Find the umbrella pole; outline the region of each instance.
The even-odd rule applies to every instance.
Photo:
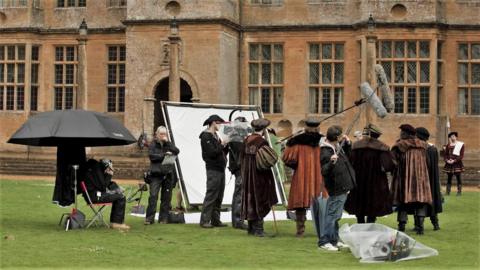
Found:
[[[74,165],[72,166],[74,170],[74,199],[75,209],[77,209],[77,171],[79,167],[79,165]]]

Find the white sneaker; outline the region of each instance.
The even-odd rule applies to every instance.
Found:
[[[339,241],[338,243],[337,241],[336,247],[340,249],[341,248],[349,248],[349,246],[348,245],[344,243]]]
[[[338,248],[334,246],[330,243],[329,243],[319,246],[319,249],[321,249],[329,251],[338,251]]]

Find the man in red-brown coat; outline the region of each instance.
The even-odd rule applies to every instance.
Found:
[[[399,127],[401,129],[400,138],[391,149],[396,167],[393,176],[392,186],[393,204],[397,206],[398,216],[398,231],[405,231],[405,226],[408,220],[407,213],[413,213],[418,223],[417,234],[423,234],[423,223],[427,210],[427,206],[432,204],[432,198],[426,158],[426,150],[428,146],[427,142],[422,141],[415,137],[416,132],[414,127],[408,124],[404,124]]]
[[[311,205],[312,199],[316,198],[323,192],[323,197],[329,197],[324,185],[321,172],[320,153],[320,148],[319,143],[322,136],[319,132],[318,127],[320,123],[317,119],[309,118],[305,121],[306,125],[305,132],[295,136],[287,142],[287,147],[284,152],[283,159],[285,165],[295,170],[292,179],[288,202],[288,210],[295,210],[296,221],[297,229],[296,236],[299,237],[303,236],[305,230],[306,210]]]

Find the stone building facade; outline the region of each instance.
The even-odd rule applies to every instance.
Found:
[[[399,134],[398,126],[403,123],[426,127],[431,132],[432,142],[438,145],[445,143],[447,129],[458,131],[470,154],[480,156],[480,0],[337,0],[175,0],[0,0],[0,153],[25,153],[26,146],[6,144],[7,140],[28,117],[39,112],[60,109],[80,108],[104,112],[118,118],[138,137],[144,130],[150,134],[162,122],[159,100],[225,104],[258,104],[280,135],[285,136],[303,126],[303,120],[308,116],[326,117],[351,105],[360,98],[359,84],[364,81],[376,82],[372,78],[372,64],[381,64],[386,71],[395,99],[395,110],[382,119],[365,110],[355,122],[358,109],[350,110],[321,123],[322,132],[333,123],[359,131],[368,120],[384,130],[383,139],[391,145]],[[171,61],[177,61],[180,83],[177,92],[168,94]],[[134,145],[122,149],[112,148],[95,148],[90,151],[101,153],[134,155],[138,152]],[[176,57],[171,58],[173,20],[178,26]],[[54,149],[29,147],[29,151],[35,153],[51,153]],[[79,28],[83,18],[88,26],[86,35],[79,35]],[[370,14],[375,23],[368,23]]]

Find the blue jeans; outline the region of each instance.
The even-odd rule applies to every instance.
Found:
[[[330,196],[327,201],[326,212],[324,226],[323,230],[321,231],[320,238],[318,244],[320,246],[329,243],[336,245],[339,239],[338,232],[339,228],[338,221],[341,219],[345,203],[347,198],[347,193],[335,196]]]

